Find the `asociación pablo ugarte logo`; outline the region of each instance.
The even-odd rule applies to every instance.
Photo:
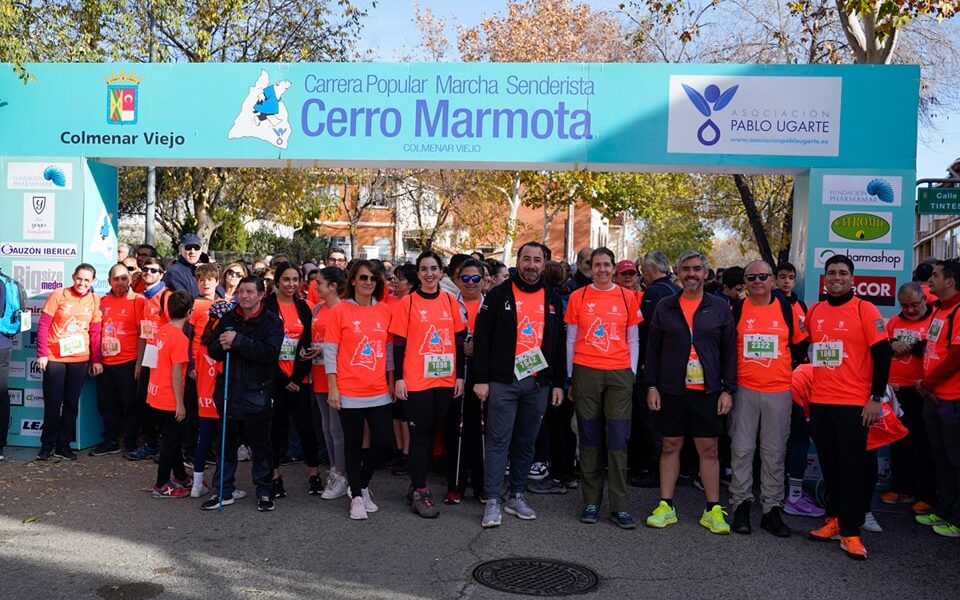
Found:
[[[686,84],[680,84],[693,105],[707,120],[697,129],[697,139],[703,146],[712,146],[719,142],[721,135],[720,129],[713,121],[713,116],[727,106],[733,99],[739,87],[738,85],[734,85],[721,93],[720,87],[715,84],[708,84],[702,93],[696,89]]]
[[[114,125],[132,125],[137,123],[138,119],[139,93],[139,85],[144,77],[138,77],[134,71],[128,72],[121,70],[119,74],[113,71],[109,77],[103,76],[107,86],[107,123]]]

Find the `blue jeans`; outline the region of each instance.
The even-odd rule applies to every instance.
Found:
[[[222,498],[232,497],[235,487],[235,475],[237,467],[237,448],[239,444],[239,428],[243,425],[246,441],[251,450],[252,456],[251,461],[252,475],[257,497],[270,496],[272,489],[272,478],[273,462],[270,433],[271,429],[271,419],[269,414],[253,417],[245,417],[241,419],[227,418],[225,453],[221,460],[224,472]],[[219,464],[211,487],[219,488],[220,478],[220,469]]]
[[[488,400],[485,442],[484,485],[486,493],[492,498],[498,498],[502,490],[509,449],[511,466],[509,492],[511,496],[525,491],[528,473],[533,461],[534,448],[548,400],[550,387],[540,387],[532,376],[520,381],[515,380],[509,384],[491,382]]]

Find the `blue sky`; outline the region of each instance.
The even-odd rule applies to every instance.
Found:
[[[398,61],[412,55],[419,42],[419,34],[414,22],[415,6],[413,0],[381,0],[366,20],[361,47],[372,51],[375,60],[388,61]],[[960,114],[944,115],[937,123],[937,131],[925,131],[923,137],[927,139],[927,143],[918,143],[917,179],[944,177],[947,165],[960,156]],[[504,11],[505,0],[419,0],[420,7],[429,7],[437,17],[466,26],[477,25],[484,16]],[[615,10],[622,0],[585,0],[598,9]],[[358,0],[359,6],[369,6],[368,0]]]

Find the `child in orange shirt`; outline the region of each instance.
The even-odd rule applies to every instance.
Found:
[[[157,479],[152,493],[155,498],[181,498],[189,495],[192,483],[188,477],[182,460],[183,422],[186,417],[184,397],[184,386],[190,343],[182,329],[193,309],[194,300],[187,291],[179,290],[168,296],[167,307],[170,320],[156,332],[154,340],[158,350],[157,365],[151,369],[146,402],[158,412],[162,432]]]

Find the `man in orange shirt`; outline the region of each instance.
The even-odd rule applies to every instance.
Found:
[[[917,384],[917,389],[925,397],[923,413],[936,465],[938,504],[930,515],[917,515],[916,521],[932,527],[935,533],[945,537],[960,538],[960,314],[960,290],[960,261],[953,259],[938,262],[929,281],[931,292],[939,298],[939,305],[933,315],[927,337],[924,359],[923,377]]]
[[[810,403],[810,426],[827,489],[828,501],[826,525],[809,533],[811,539],[825,541],[841,538],[840,547],[852,558],[865,561],[867,554],[860,537],[860,528],[865,518],[864,494],[868,474],[867,431],[879,416],[888,378],[892,353],[882,317],[874,305],[854,296],[854,264],[846,255],[834,255],[825,262],[825,280],[827,299],[813,305],[808,312],[806,326],[810,334],[814,372]]]
[[[792,348],[807,338],[800,309],[785,299],[773,295],[775,276],[771,265],[760,259],[746,264],[744,278],[749,295],[734,305],[734,315],[737,326],[737,372],[738,388],[729,422],[732,454],[731,505],[734,509],[733,532],[751,534],[750,512],[753,496],[753,472],[758,436],[761,460],[761,500],[763,508],[762,528],[779,537],[789,537],[791,531],[782,520],[786,442],[789,434],[792,408],[791,394]]]

